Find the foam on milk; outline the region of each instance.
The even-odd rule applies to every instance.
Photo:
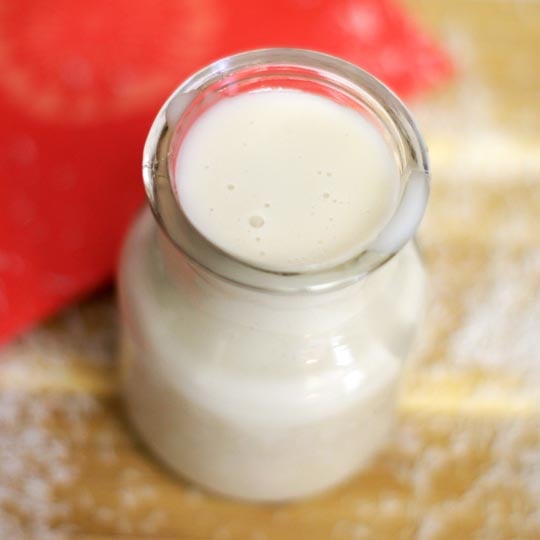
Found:
[[[280,271],[294,271],[330,267],[352,258],[370,243],[388,222],[396,208],[400,192],[400,173],[396,160],[383,136],[361,113],[314,94],[292,90],[272,90],[238,95],[224,99],[205,111],[191,127],[181,145],[175,167],[175,185],[180,203],[188,218],[203,236],[229,254],[256,265]]]

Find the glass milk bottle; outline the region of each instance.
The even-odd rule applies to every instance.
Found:
[[[246,500],[277,501],[312,495],[340,483],[365,466],[386,443],[393,425],[397,392],[404,362],[423,313],[425,276],[413,239],[427,202],[429,186],[428,154],[412,118],[398,98],[372,76],[345,61],[315,52],[290,49],[271,49],[249,52],[219,60],[190,77],[171,96],[154,120],[144,149],[143,174],[149,205],[133,226],[124,246],[118,277],[121,314],[121,383],[128,415],[144,442],[162,461],[185,478],[215,492]]]

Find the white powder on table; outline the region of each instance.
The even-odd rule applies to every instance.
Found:
[[[464,317],[459,329],[451,338],[449,345],[449,356],[455,364],[465,369],[479,367],[488,371],[505,372],[523,377],[523,382],[528,384],[539,383],[540,373],[540,249],[534,249],[517,255],[494,253],[481,282],[473,284],[467,297]]]
[[[70,503],[57,498],[55,491],[77,481],[78,473],[70,458],[71,444],[68,438],[56,436],[47,426],[55,417],[62,416],[72,425],[79,425],[99,407],[93,398],[82,395],[65,397],[57,396],[41,397],[14,390],[0,393],[0,538],[14,540],[25,538],[38,538],[42,540],[55,540],[63,537],[68,527],[54,524],[62,523],[69,525]]]

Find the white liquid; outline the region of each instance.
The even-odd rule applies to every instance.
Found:
[[[176,187],[180,202],[188,218],[205,237],[225,251],[241,259],[272,269],[286,271],[327,267],[343,262],[358,254],[377,234],[389,220],[396,206],[399,194],[399,172],[396,161],[382,135],[360,113],[317,95],[291,90],[275,90],[240,95],[222,100],[202,114],[190,129],[181,146],[175,173]]]

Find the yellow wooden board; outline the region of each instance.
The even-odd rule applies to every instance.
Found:
[[[148,454],[129,429],[122,411],[114,374],[115,311],[113,293],[103,293],[29,333],[0,353],[0,539],[81,539],[152,538],[186,540],[297,540],[301,539],[506,540],[540,539],[540,226],[540,3],[528,1],[407,0],[407,4],[459,58],[460,77],[453,83],[413,105],[431,149],[434,179],[430,208],[420,235],[431,282],[431,299],[425,326],[408,370],[400,402],[400,417],[392,443],[365,472],[329,494],[293,504],[251,505],[208,495],[174,477]]]

